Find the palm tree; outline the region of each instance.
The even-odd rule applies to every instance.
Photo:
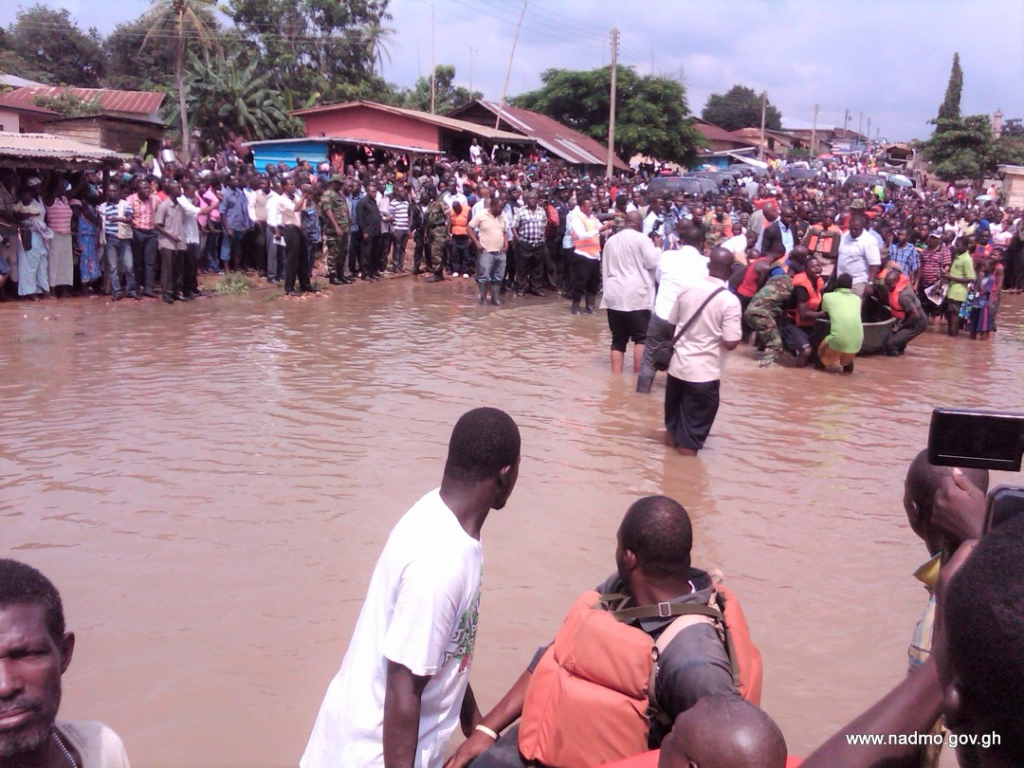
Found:
[[[389,65],[391,61],[391,52],[393,45],[393,38],[396,32],[394,28],[381,26],[378,20],[367,23],[362,29],[361,33],[366,57],[372,68],[376,65],[379,69],[379,73],[383,78],[383,58],[387,58]]]
[[[195,38],[203,47],[208,46],[215,34],[215,18],[213,14],[217,7],[216,0],[153,0],[143,17],[148,30],[143,41],[143,47],[155,36],[171,35],[175,44],[175,81],[178,92],[180,125],[183,151],[187,163],[191,158],[191,139],[186,100],[184,67],[189,37]]]

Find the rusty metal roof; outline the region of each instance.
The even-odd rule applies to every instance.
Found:
[[[521,134],[492,129],[482,125],[445,116],[427,113],[412,109],[396,107],[374,102],[360,100],[350,102],[326,105],[292,111],[290,114],[300,117],[307,115],[328,112],[339,112],[358,107],[363,107],[410,118],[459,132],[470,133],[492,141],[514,143],[529,143],[533,141],[532,137],[525,137]]]
[[[48,114],[56,114],[51,110],[38,106],[35,102],[36,96],[55,97],[66,91],[83,100],[90,101],[97,99],[98,106],[105,112],[124,114],[129,116],[150,115],[158,111],[166,95],[160,92],[132,91],[50,86],[26,86],[0,95],[0,108],[19,109]]]
[[[566,126],[543,114],[506,104],[501,109],[501,120],[514,130],[524,135],[534,138],[538,144],[553,154],[572,164],[595,165],[605,166],[607,161],[607,148],[592,138]],[[475,103],[485,108],[497,117],[499,109],[499,103],[478,99]],[[629,166],[616,155],[613,159],[614,167],[627,170]],[[452,111],[451,115],[456,116],[472,108],[474,102]]]
[[[52,134],[0,132],[0,164],[9,167],[22,165],[33,166],[33,161],[62,162],[77,166],[114,164],[131,159],[130,155],[123,154]]]

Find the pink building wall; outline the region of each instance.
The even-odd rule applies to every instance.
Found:
[[[435,150],[441,149],[439,127],[407,117],[359,106],[333,111],[328,110],[299,116],[304,120],[306,137],[316,137],[320,135],[357,138],[384,143]]]

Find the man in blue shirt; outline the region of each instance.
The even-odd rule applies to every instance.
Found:
[[[899,266],[902,272],[909,277],[911,283],[916,289],[918,284],[917,280],[920,267],[920,260],[916,247],[909,240],[909,231],[905,228],[899,230],[896,243],[892,243],[889,247],[889,257],[891,262]]]
[[[238,184],[237,176],[229,175],[222,190],[222,197],[219,207],[223,229],[223,236],[221,244],[220,257],[224,270],[238,271],[240,267],[241,244],[244,236],[252,224],[248,214],[248,200]]]

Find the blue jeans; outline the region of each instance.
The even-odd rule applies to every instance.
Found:
[[[108,236],[105,246],[105,252],[110,278],[110,288],[112,293],[116,295],[122,292],[119,272],[123,271],[125,282],[125,290],[132,295],[137,290],[133,263],[132,240]]]
[[[503,280],[505,275],[507,258],[506,253],[502,251],[491,252],[485,251],[481,251],[478,256],[477,261],[476,278],[479,283],[496,283],[500,284]]]
[[[220,247],[220,261],[226,263],[231,261],[232,255],[239,252],[244,231],[233,229],[229,235],[225,232],[222,236]]]

